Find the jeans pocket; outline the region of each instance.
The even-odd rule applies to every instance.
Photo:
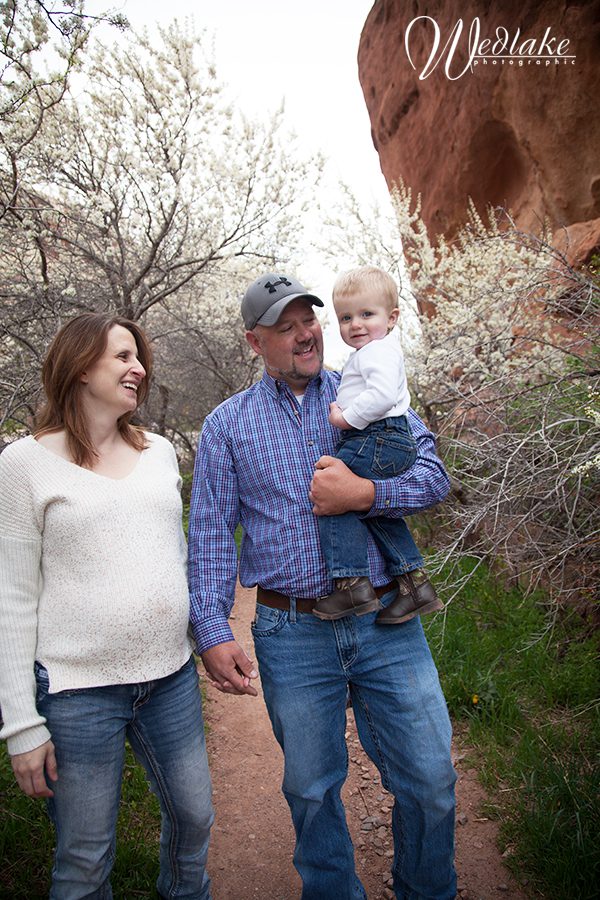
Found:
[[[47,670],[43,665],[36,661],[34,663],[34,673],[36,682],[37,698],[38,700],[48,694],[49,690],[49,678]]]
[[[265,637],[277,633],[282,629],[286,622],[289,614],[286,610],[276,609],[257,603],[255,615],[254,619],[251,624],[251,630],[254,637]]]
[[[391,434],[378,434],[376,438],[375,449],[372,468],[374,473],[381,478],[392,478],[402,473],[412,466],[416,458],[416,447],[414,441],[404,435],[389,433]]]
[[[352,470],[357,467],[357,463],[368,464],[369,460],[365,455],[368,451],[368,446],[370,439],[370,435],[366,434],[355,433],[351,437],[341,440],[336,451],[336,457],[342,461]]]
[[[37,680],[45,682],[47,685],[49,682],[49,678],[47,670],[42,664],[35,660],[34,665],[34,673]]]

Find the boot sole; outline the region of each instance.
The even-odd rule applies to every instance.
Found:
[[[413,610],[409,613],[400,617],[396,617],[392,615],[386,618],[380,614],[376,619],[377,624],[391,625],[398,624],[408,621],[417,616],[440,610],[444,608],[444,604],[437,598],[433,601]]]
[[[361,616],[377,610],[381,609],[381,604],[377,596],[375,599],[364,603],[359,606],[348,610],[344,610],[334,613],[324,613],[319,611],[314,607],[312,611],[313,615],[322,620],[328,621],[335,620],[352,615]]]

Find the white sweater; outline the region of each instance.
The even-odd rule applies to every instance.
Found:
[[[180,478],[173,445],[160,436],[146,434],[150,446],[142,452],[134,470],[124,479],[111,479],[78,466],[52,453],[30,436],[10,444],[0,456],[0,701],[4,722],[2,733],[11,754],[33,750],[51,737],[36,709],[33,664],[36,659],[48,669],[51,693],[69,689],[148,681],[174,673],[187,661],[193,646],[188,634],[189,601],[186,572],[186,549],[181,520]]]
[[[410,395],[408,390],[402,350],[397,329],[394,329],[382,339],[372,341],[352,354],[344,367],[336,401],[343,411],[344,417],[350,426],[361,430],[371,423],[384,418],[404,415],[410,406]]]

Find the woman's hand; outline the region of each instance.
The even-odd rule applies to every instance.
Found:
[[[53,793],[46,783],[46,776],[52,781],[58,781],[58,774],[53,742],[48,741],[31,751],[13,755],[11,759],[12,768],[19,786],[27,795],[35,798],[52,797]]]

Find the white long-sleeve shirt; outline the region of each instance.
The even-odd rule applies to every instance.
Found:
[[[384,418],[405,415],[410,405],[410,395],[407,385],[403,354],[397,329],[394,329],[382,339],[372,341],[352,354],[343,369],[337,400],[347,422],[353,427],[361,430],[371,423]]]
[[[149,447],[142,452],[134,470],[126,478],[112,479],[78,466],[54,454],[30,436],[10,444],[0,456],[0,701],[4,722],[3,734],[11,754],[33,750],[51,737],[35,705],[34,659],[48,669],[51,693],[69,689],[148,681],[174,673],[188,660],[193,645],[188,635],[189,603],[186,573],[186,547],[181,521],[180,477],[173,447],[165,438],[147,433]]]

